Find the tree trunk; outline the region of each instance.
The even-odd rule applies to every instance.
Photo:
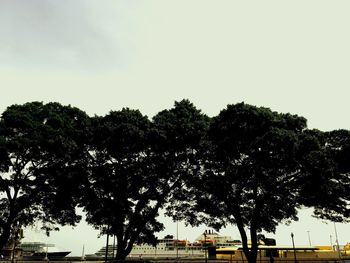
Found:
[[[119,260],[125,260],[127,255],[126,255],[125,251],[124,251],[117,249],[117,251],[116,258],[114,259]]]
[[[242,219],[239,214],[240,213],[235,213],[236,224],[239,230],[241,236],[243,248],[243,251],[245,255],[248,262],[249,263],[256,263],[257,261],[257,248],[256,241],[254,246],[253,242],[252,243],[251,248],[248,247],[248,241],[246,233],[244,229],[244,225]],[[256,236],[255,234],[255,238],[256,240]],[[252,241],[254,240],[254,236],[253,239]]]
[[[12,204],[10,208],[10,213],[8,218],[7,219],[5,223],[2,227],[2,232],[0,236],[0,251],[5,247],[8,242],[11,235],[12,225],[14,222],[13,211]]]
[[[3,231],[2,234],[0,236],[0,252],[3,249],[8,242],[10,237],[11,231],[11,227],[7,224],[6,224],[2,227]]]
[[[257,232],[252,223],[250,229],[251,240],[251,244],[250,253],[251,259],[250,263],[255,263],[257,261],[258,247]]]
[[[118,260],[125,260],[127,254],[125,253],[126,243],[124,239],[123,233],[119,233],[121,232],[117,233],[117,247],[115,259]]]

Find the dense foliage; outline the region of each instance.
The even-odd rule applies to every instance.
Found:
[[[84,209],[87,213],[87,221],[97,228],[102,228],[103,232],[115,235],[117,239],[117,259],[124,259],[130,251],[135,242],[152,241],[153,233],[162,230],[162,226],[156,219],[159,207],[163,203],[158,201],[159,197],[158,189],[162,189],[158,184],[157,178],[152,171],[152,165],[149,161],[150,147],[150,135],[151,125],[149,120],[138,111],[124,109],[117,112],[111,112],[102,118],[96,117],[93,121],[91,142],[89,148],[91,159],[91,165],[89,169],[89,183],[86,188],[83,198]]]
[[[299,202],[305,206],[314,208],[314,213],[316,217],[337,222],[342,222],[349,221],[350,217],[349,201],[350,199],[350,164],[349,160],[350,154],[350,132],[346,130],[336,130],[329,132],[321,132],[317,130],[309,130],[304,132],[301,147],[304,153],[301,159],[301,168],[303,171],[303,176],[298,183],[300,189]]]
[[[193,226],[204,223],[218,229],[227,224],[236,224],[242,237],[244,251],[249,262],[256,262],[259,237],[262,231],[274,232],[278,224],[297,220],[297,208],[305,206],[314,208],[316,216],[334,221],[347,221],[350,217],[350,166],[348,161],[350,153],[350,132],[345,130],[326,132],[307,129],[305,118],[294,115],[274,112],[267,108],[257,107],[243,103],[229,105],[213,118],[207,117],[188,100],[181,100],[171,109],[161,111],[150,120],[139,111],[126,108],[101,116],[89,117],[79,109],[54,103],[45,104],[38,102],[9,106],[2,115],[0,125],[0,248],[5,245],[14,230],[40,220],[48,231],[60,224],[75,224],[81,217],[75,213],[76,205],[82,206],[87,215],[87,221],[103,233],[115,235],[117,240],[117,259],[124,259],[131,251],[133,244],[143,242],[156,243],[155,234],[163,229],[163,224],[157,218],[160,209],[164,209],[176,220],[184,220]],[[248,236],[252,245],[248,247]]]
[[[174,191],[181,190],[184,172],[189,170],[190,153],[197,144],[206,126],[202,116],[187,100],[176,104],[174,109],[161,112],[155,117],[153,123],[138,111],[127,109],[117,112],[112,112],[101,118],[95,117],[92,128],[93,134],[90,146],[91,162],[89,181],[83,199],[83,204],[87,213],[87,221],[97,228],[104,228],[104,232],[115,235],[117,239],[116,259],[124,259],[130,252],[134,243],[148,242],[155,243],[156,239],[154,233],[163,230],[163,224],[157,221],[158,211],[165,206]]]
[[[44,104],[37,102],[9,106],[2,115],[0,123],[0,169],[1,174],[0,181],[0,249],[8,242],[12,232],[37,220],[41,220],[44,224],[44,228],[49,230],[57,224],[75,224],[80,218],[75,212],[77,190],[81,177],[80,169],[84,165],[79,162],[81,153],[84,146],[84,135],[88,119],[87,115],[78,109],[56,103]]]
[[[262,231],[273,232],[278,224],[282,221],[292,220],[296,218],[298,204],[296,178],[299,174],[298,151],[298,139],[306,124],[306,119],[288,114],[280,114],[265,108],[259,108],[241,103],[234,105],[230,105],[212,120],[208,133],[207,146],[202,152],[202,157],[201,173],[187,183],[188,192],[182,196],[186,209],[181,204],[176,210],[177,214],[181,213],[187,221],[193,224],[204,222],[217,228],[227,224],[234,224],[238,227],[242,240],[243,248],[249,262],[254,262],[257,255],[258,233]],[[251,247],[248,247],[248,236],[246,232],[248,227],[251,240]]]

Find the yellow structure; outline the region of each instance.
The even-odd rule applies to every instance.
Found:
[[[343,250],[341,251],[343,255],[348,256],[350,256],[350,243],[346,243],[348,244],[344,245]]]
[[[257,262],[268,263],[278,263],[287,262],[291,263],[296,260],[297,262],[304,261],[310,263],[323,261],[340,262],[341,260],[337,251],[334,251],[329,247],[324,246],[322,250],[320,247],[296,247],[294,250],[292,247],[274,246],[259,246],[259,249],[257,258]],[[234,248],[224,248],[216,250],[216,259],[225,259],[231,262],[246,262],[247,260],[242,249],[243,248],[232,247]]]

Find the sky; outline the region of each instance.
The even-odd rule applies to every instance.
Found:
[[[175,101],[187,98],[209,116],[215,116],[229,104],[241,102],[270,108],[275,111],[302,115],[308,120],[308,127],[325,131],[337,129],[350,129],[350,105],[348,101],[350,97],[350,37],[348,33],[350,1],[344,0],[333,1],[317,0],[295,0],[291,1],[269,0],[234,1],[228,0],[141,0],[137,1],[125,0],[59,0],[0,0],[0,113],[8,106],[32,101],[55,102],[76,106],[91,115],[103,115],[112,110],[119,110],[124,107],[136,109],[151,117],[161,110],[171,108]],[[86,253],[95,253],[105,242],[105,237],[97,238],[98,233],[84,223],[74,228],[66,227],[46,238],[36,227],[25,231],[26,239],[54,243],[63,249],[71,250],[73,255],[81,255],[83,245]],[[308,245],[308,233],[313,244],[329,244],[331,237],[335,241],[334,225],[311,218],[311,210],[302,210],[299,222],[277,228],[276,237],[278,244],[291,245],[290,233],[294,232],[296,244]],[[205,230],[205,226],[193,229],[179,223],[179,238],[193,240]],[[340,244],[349,243],[350,229],[348,224],[336,224]],[[176,233],[176,224],[169,219],[162,217],[167,229],[162,235]],[[220,231],[235,238],[239,235],[233,226]]]

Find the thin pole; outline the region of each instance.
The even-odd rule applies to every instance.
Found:
[[[45,256],[44,260],[48,261],[48,243],[46,243],[46,249]]]
[[[204,250],[205,254],[205,263],[207,263],[207,246],[206,242],[207,230],[205,230],[204,235],[204,248],[205,252]]]
[[[105,263],[107,263],[108,253],[109,239],[109,228],[108,226],[107,233],[106,245],[105,258]]]
[[[177,234],[176,239],[177,239],[176,242],[176,259],[178,259],[178,244],[179,240],[178,233],[178,219],[176,222],[176,236]]]
[[[311,246],[311,240],[310,235],[310,231],[307,231],[309,243],[310,248]]]
[[[114,234],[113,245],[113,251],[112,256],[114,259],[115,255],[115,250],[116,250],[115,246],[115,242],[116,238]]]
[[[85,260],[85,246],[83,243],[82,254],[82,258],[81,256],[82,260]]]
[[[337,249],[339,256],[340,259],[341,257],[340,248],[339,243],[337,231],[335,221],[334,223],[334,227],[336,239],[336,243]]]
[[[294,239],[294,235],[295,234],[291,233],[292,242],[293,246],[294,258],[294,262],[297,263],[296,253]]]

